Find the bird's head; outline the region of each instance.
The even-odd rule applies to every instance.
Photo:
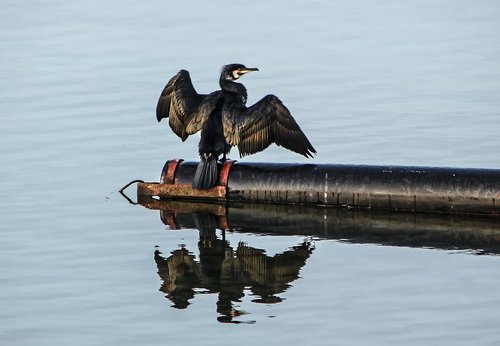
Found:
[[[258,68],[248,68],[245,66],[241,64],[228,64],[230,65],[226,65],[222,68],[221,77],[221,78],[227,80],[234,81],[238,79],[243,75],[249,72],[256,71],[258,71]]]

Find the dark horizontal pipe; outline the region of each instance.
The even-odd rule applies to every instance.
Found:
[[[243,163],[235,162],[230,169],[227,184],[226,201],[237,201],[334,206],[411,211],[499,215],[498,200],[500,196],[500,169],[479,169],[391,166],[382,166],[319,164],[262,163]],[[191,185],[198,162],[182,162],[176,167],[174,183]]]

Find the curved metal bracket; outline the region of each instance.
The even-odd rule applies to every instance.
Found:
[[[124,190],[134,183],[144,183],[144,181],[139,179],[135,179],[137,180],[132,180],[132,181],[128,183],[119,190],[119,192],[130,204],[135,205],[140,204],[137,202],[133,202],[124,192]]]

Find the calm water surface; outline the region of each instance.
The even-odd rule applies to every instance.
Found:
[[[131,1],[8,1],[3,1],[0,18],[0,342],[6,345],[177,344],[208,345],[231,341],[242,345],[265,344],[466,344],[497,345],[500,341],[500,262],[496,245],[498,223],[447,220],[341,215],[318,215],[313,212],[282,211],[250,228],[233,218],[236,230],[222,235],[209,212],[202,223],[189,213],[178,219],[180,229],[175,230],[161,221],[158,211],[128,204],[116,191],[131,179],[157,180],[164,162],[171,158],[196,159],[197,137],[183,143],[163,124],[157,125],[154,113],[157,98],[166,81],[181,68],[188,69],[199,92],[216,90],[220,66],[233,61],[259,67],[260,72],[243,78],[252,104],[268,93],[275,93],[288,106],[318,151],[315,163],[389,164],[500,168],[500,5],[491,1],[280,1],[243,4],[232,1],[209,2]],[[274,147],[245,161],[307,162],[293,153]],[[299,222],[270,229],[273,220],[287,220],[293,215],[306,215]],[[182,272],[166,268],[180,256],[189,266]],[[277,271],[265,274],[253,265],[263,262],[276,265]],[[177,274],[182,281],[177,292],[169,282]],[[224,271],[229,262],[245,270]],[[244,262],[248,253],[255,253],[253,262]]]

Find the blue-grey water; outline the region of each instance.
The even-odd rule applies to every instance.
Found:
[[[221,312],[217,290],[193,283],[194,295],[185,309],[172,307],[157,260],[166,260],[174,250],[190,252],[199,266],[199,231],[190,225],[175,231],[161,222],[157,211],[128,204],[116,191],[131,179],[157,181],[164,162],[172,158],[197,159],[197,136],[182,143],[164,123],[156,124],[155,103],[166,81],[181,68],[188,69],[199,93],[216,90],[221,65],[238,61],[261,70],[243,78],[252,104],[270,92],[281,97],[318,151],[315,163],[384,164],[500,168],[500,3],[493,1],[258,1],[242,3],[235,1],[1,1],[0,11],[0,341],[1,345],[218,345],[229,342],[241,345],[323,345],[456,344],[497,345],[500,341],[500,257],[478,245],[468,245],[396,242],[365,237],[320,236],[322,231],[305,227],[302,234],[271,235],[266,228],[226,233],[226,243],[235,250],[240,242],[274,257],[309,241],[314,248],[285,286],[268,301],[251,286],[243,283],[232,309]],[[310,162],[295,154],[275,146],[244,161],[278,162]],[[451,223],[451,233],[462,234],[460,227]],[[395,231],[409,228],[402,222]],[[227,320],[250,323],[228,324]]]

